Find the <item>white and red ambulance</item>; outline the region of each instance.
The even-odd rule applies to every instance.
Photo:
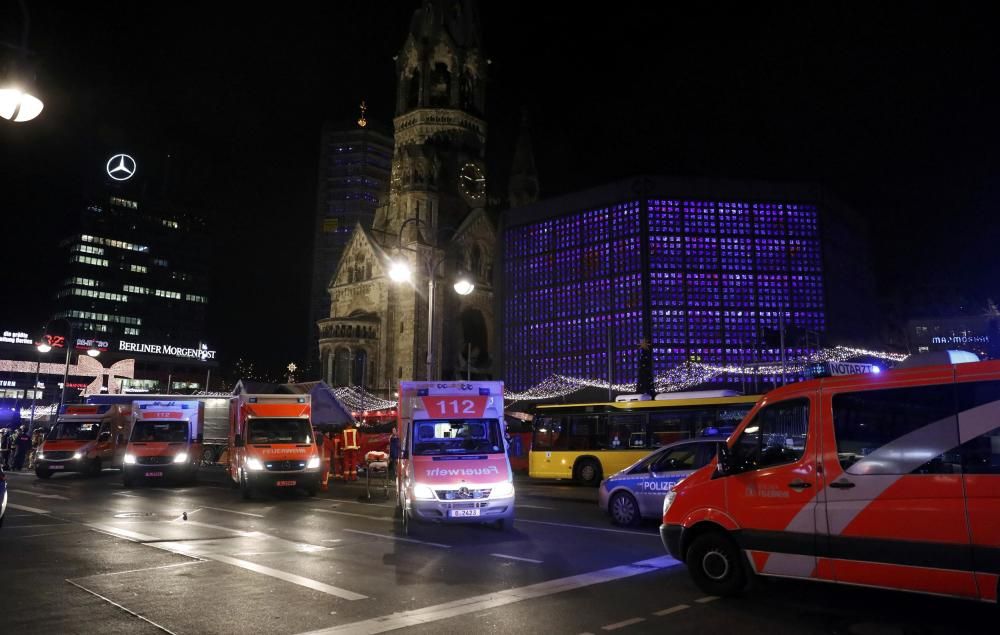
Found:
[[[399,393],[399,420],[400,456],[397,462],[397,511],[402,517],[405,531],[412,531],[414,521],[445,523],[492,523],[504,530],[513,524],[515,492],[506,447],[503,413],[503,383],[496,381],[450,382],[401,382]]]

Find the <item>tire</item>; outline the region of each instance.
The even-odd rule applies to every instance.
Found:
[[[720,597],[734,596],[747,586],[747,574],[742,552],[730,537],[720,531],[712,531],[696,537],[688,549],[685,560],[694,582],[703,592]]]
[[[634,497],[629,492],[619,491],[614,494],[609,503],[609,511],[613,524],[624,527],[631,527],[637,525],[641,516],[638,504]]]
[[[576,480],[581,484],[587,486],[595,487],[599,486],[603,476],[600,465],[595,459],[583,459],[577,465],[575,470],[576,476]]]
[[[48,479],[52,476],[52,472],[46,469],[40,468],[36,468],[35,472],[37,477],[41,479]]]

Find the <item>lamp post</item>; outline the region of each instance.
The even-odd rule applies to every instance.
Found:
[[[41,355],[47,353],[51,350],[51,346],[45,342],[37,343],[38,356],[36,363],[36,371],[34,383],[32,387],[32,398],[31,411],[29,425],[29,434],[33,431],[35,419],[35,413],[39,380],[40,378],[40,369]]]
[[[431,251],[424,260],[428,284],[427,348],[426,363],[426,374],[425,379],[431,380],[433,375],[434,353],[434,344],[433,340],[434,326],[435,279],[438,268],[449,258],[447,253],[435,261]],[[407,262],[402,259],[395,259],[390,266],[389,274],[391,279],[398,283],[409,282],[412,276],[412,272]],[[475,288],[475,284],[469,276],[460,276],[453,285],[455,292],[462,296],[469,295]],[[406,225],[410,223],[425,223],[421,218],[410,218],[403,222],[399,229],[396,250],[412,251],[419,256],[419,250],[402,246],[402,233]]]
[[[65,402],[66,391],[68,380],[68,375],[71,357],[71,353],[74,347],[72,332],[72,323],[66,322],[70,325],[67,330],[67,336],[65,340],[65,347],[66,349],[63,380],[59,404],[60,411]],[[95,358],[100,355],[100,351],[91,343],[86,352],[88,356]]]

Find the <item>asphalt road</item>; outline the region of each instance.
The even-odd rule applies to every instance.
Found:
[[[420,526],[414,535],[402,536],[393,515],[394,498],[364,498],[363,484],[332,483],[331,492],[318,496],[284,495],[245,501],[216,474],[206,474],[197,486],[122,488],[119,472],[107,470],[97,478],[66,474],[41,482],[31,473],[9,474],[10,506],[0,537],[0,633],[374,633],[400,629],[413,633],[517,632],[522,633],[768,633],[880,634],[997,633],[997,607],[940,598],[788,581],[761,581],[739,599],[705,597],[691,582],[684,567],[666,556],[653,522],[632,530],[616,529],[596,507],[596,491],[570,485],[518,482],[517,522],[511,532],[477,526]]]

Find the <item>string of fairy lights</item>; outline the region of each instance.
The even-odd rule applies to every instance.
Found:
[[[811,365],[828,362],[837,363],[860,358],[870,358],[892,363],[902,362],[909,355],[844,346],[837,346],[819,350],[810,354],[786,359],[784,367],[780,361],[769,361],[744,365],[734,364],[710,364],[697,361],[688,361],[655,376],[654,385],[657,392],[671,392],[687,390],[704,384],[719,377],[778,377],[784,374],[789,376],[803,373]],[[504,397],[506,402],[533,401],[564,397],[585,389],[595,389],[608,390],[609,386],[607,380],[578,378],[555,374],[531,388],[518,392],[505,390]],[[353,411],[390,409],[396,407],[396,401],[381,399],[354,387],[334,388],[337,398]],[[618,393],[636,393],[637,383],[615,383],[610,386],[611,390]]]

